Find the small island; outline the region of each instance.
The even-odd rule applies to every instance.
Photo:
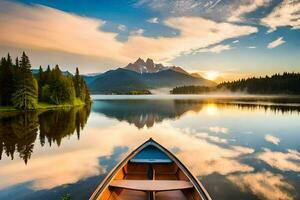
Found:
[[[90,93],[84,79],[80,76],[78,68],[76,68],[76,72],[74,76],[70,74],[64,75],[57,64],[52,70],[49,65],[44,72],[41,65],[37,73],[33,74],[31,68],[30,60],[24,51],[20,59],[17,57],[14,63],[9,53],[5,59],[5,57],[1,58],[0,67],[0,111],[28,111],[42,109],[50,109],[61,108],[84,105],[91,103]]]

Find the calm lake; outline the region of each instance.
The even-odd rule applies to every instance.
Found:
[[[23,114],[0,115],[0,199],[45,199],[60,199],[65,195],[71,195],[72,199],[87,199],[101,181],[112,168],[133,149],[151,137],[166,147],[178,157],[204,185],[213,199],[224,200],[240,199],[247,200],[293,200],[300,199],[300,104],[294,101],[288,103],[279,99],[251,98],[223,98],[218,97],[210,98],[190,96],[141,96],[93,96],[94,102],[91,107],[87,107]]]

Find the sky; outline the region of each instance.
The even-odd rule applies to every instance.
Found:
[[[64,70],[75,71],[76,66],[83,74],[103,72],[125,66],[140,57],[144,59],[151,58],[157,63],[180,66],[190,72],[197,72],[212,79],[227,80],[250,76],[268,75],[285,71],[293,72],[300,72],[300,0],[125,0],[18,0],[14,1],[0,0],[0,56],[5,56],[9,52],[14,58],[24,51],[29,55],[33,68],[40,66],[44,67],[58,65]]]

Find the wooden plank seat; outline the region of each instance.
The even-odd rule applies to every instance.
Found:
[[[129,161],[133,163],[137,163],[152,164],[168,164],[173,162],[169,159],[166,159],[160,158],[158,159],[132,159]]]
[[[174,180],[113,180],[110,184],[109,186],[113,188],[118,188],[132,190],[150,192],[155,192],[168,191],[179,190],[190,189],[194,187],[192,183],[188,181]]]

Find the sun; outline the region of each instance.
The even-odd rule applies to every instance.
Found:
[[[217,79],[218,78],[220,73],[217,71],[209,71],[205,72],[205,78],[209,80],[213,80],[212,81]]]

